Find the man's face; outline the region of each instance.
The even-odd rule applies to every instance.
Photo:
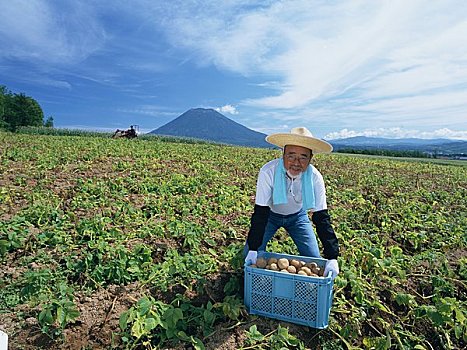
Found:
[[[284,157],[283,155],[285,169],[289,171],[292,176],[296,176],[305,171],[311,160],[312,154],[311,150],[307,148],[299,146],[289,145],[284,146]]]

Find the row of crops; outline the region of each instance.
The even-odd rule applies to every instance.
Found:
[[[100,137],[0,134],[0,328],[9,333],[11,349],[89,349],[94,348],[153,349],[284,349],[462,349],[467,342],[467,167],[347,156],[338,154],[318,156],[313,162],[325,178],[331,215],[341,244],[341,273],[336,280],[329,328],[319,330],[249,315],[244,311],[242,290],[242,251],[253,206],[257,172],[263,163],[278,155],[277,151],[194,143],[177,143],[155,138],[148,140],[116,140]],[[297,254],[295,246],[283,230],[267,249],[278,253]]]

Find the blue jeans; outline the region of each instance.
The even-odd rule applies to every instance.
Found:
[[[282,227],[286,230],[296,245],[301,256],[320,257],[319,249],[316,237],[313,228],[306,211],[302,209],[302,210],[295,214],[285,215],[277,214],[270,211],[269,216],[261,246],[258,249],[258,251],[266,251],[267,244],[273,237],[279,228]],[[244,250],[245,257],[249,250],[247,243]]]

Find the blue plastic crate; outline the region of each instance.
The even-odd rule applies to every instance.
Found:
[[[320,329],[327,328],[329,316],[333,295],[333,281],[331,277],[313,277],[261,269],[252,267],[247,263],[244,268],[245,273],[244,296],[245,305],[249,314],[254,314]],[[301,260],[307,262],[314,262],[323,269],[327,260],[319,258],[264,252],[257,255],[266,259],[273,257]]]

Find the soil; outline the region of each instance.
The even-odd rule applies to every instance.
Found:
[[[42,333],[36,317],[29,317],[22,321],[14,314],[5,314],[1,322],[5,331],[9,334],[9,349],[64,349],[71,350],[88,348],[93,349],[110,348],[117,340],[113,334],[119,328],[118,324],[120,314],[129,308],[143,295],[144,291],[135,284],[131,284],[124,287],[118,286],[110,286],[106,289],[98,289],[91,295],[76,295],[75,302],[80,313],[78,319],[63,331],[63,339],[54,341],[47,335]]]
[[[194,306],[205,305],[209,300],[213,303],[222,301],[225,297],[224,288],[234,271],[223,271],[212,275],[204,285],[200,294],[179,285],[165,293],[155,290],[136,282],[125,285],[111,285],[88,292],[76,292],[73,301],[81,314],[74,322],[69,324],[58,339],[52,339],[41,331],[37,318],[39,308],[26,305],[17,305],[14,310],[0,310],[0,329],[9,334],[9,350],[22,349],[76,350],[122,348],[119,336],[119,317],[144,295],[152,295],[155,299],[170,303],[177,294],[184,294]],[[51,170],[41,172],[39,178],[31,161],[24,161],[21,166],[17,165],[6,168],[0,179],[0,189],[8,188],[8,199],[0,203],[0,222],[8,222],[29,204],[28,191],[36,187],[51,191],[61,200],[60,209],[66,213],[73,200],[78,182],[94,178],[110,181],[114,178],[130,176],[129,167],[121,171],[116,170],[115,163],[96,160],[94,162],[75,164],[69,163]],[[337,339],[330,330],[319,330],[266,318],[253,316],[241,318],[241,322],[226,322],[215,325],[213,333],[203,339],[206,349],[235,350],[243,346],[247,347],[245,331],[255,324],[263,335],[277,330],[279,323],[289,329],[289,333],[296,336],[305,343],[306,349],[321,349],[317,337]],[[32,226],[27,228],[25,249],[18,249],[8,256],[0,271],[0,289],[8,285],[9,281],[16,280],[29,270],[37,270],[45,268],[34,262],[24,266],[19,266],[14,262],[27,255],[27,250],[32,251],[31,244],[42,231],[36,227]],[[129,249],[143,242],[154,249],[153,263],[160,263],[166,249],[179,247],[180,241],[147,237],[127,240],[125,244]],[[408,277],[406,288],[400,292],[410,290],[422,300],[432,294],[431,285],[423,283],[423,277]],[[443,347],[429,322],[418,322],[412,330],[416,334],[427,334],[430,342],[435,349]],[[459,271],[459,260],[467,258],[467,250],[459,248],[445,253],[452,270]],[[382,291],[381,300],[390,305],[395,317],[404,315],[407,311],[405,307],[397,304],[390,292]],[[385,333],[384,327],[378,323],[376,313],[372,324],[363,324],[361,338],[368,335],[377,336]],[[178,166],[172,160],[161,160],[153,175],[162,176],[174,169],[183,169],[183,163]],[[209,219],[214,219],[242,232],[234,223],[241,214],[236,212]],[[133,207],[146,212],[144,195],[129,193],[127,200]],[[76,218],[92,218],[96,214],[93,209],[80,208],[73,213]],[[465,282],[453,281],[458,286],[459,300],[466,300]],[[432,267],[428,264],[417,266],[417,274],[422,275],[427,274]],[[212,232],[212,237],[221,247],[226,237],[217,232]],[[341,325],[345,325],[347,316],[342,313],[335,316],[335,321]],[[147,208],[147,220],[162,220],[148,208]],[[352,299],[350,284],[340,292],[345,293],[348,300]],[[127,164],[135,162],[130,156],[117,159]],[[185,345],[181,344],[170,349],[188,349]],[[386,244],[391,245],[397,243],[389,238]],[[371,187],[364,195],[370,199]],[[59,253],[51,249],[46,252],[55,255]],[[189,175],[195,170],[184,170]],[[250,204],[254,203],[254,198],[250,196]],[[48,268],[60,268],[52,264]],[[325,173],[332,173],[330,168]]]

